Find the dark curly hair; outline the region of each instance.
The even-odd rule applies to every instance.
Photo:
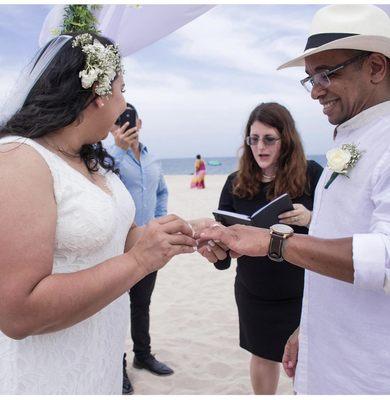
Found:
[[[260,190],[262,183],[262,170],[258,165],[253,155],[250,147],[245,144],[246,137],[250,135],[250,130],[253,123],[257,121],[274,128],[279,132],[281,139],[281,148],[277,167],[278,171],[274,180],[269,184],[267,192],[267,199],[270,200],[286,192],[294,199],[309,191],[309,182],[307,178],[307,163],[299,133],[297,132],[293,118],[288,110],[283,106],[274,102],[262,103],[253,110],[250,115],[246,126],[244,138],[244,143],[241,149],[242,153],[239,163],[239,170],[233,182],[233,193],[240,198],[253,198]]]
[[[23,105],[0,129],[0,137],[15,135],[33,139],[42,137],[59,130],[77,121],[81,121],[83,110],[97,97],[91,88],[85,89],[81,86],[79,72],[85,68],[85,56],[80,47],[72,47],[73,39],[69,39],[58,52],[32,88],[27,96]],[[114,160],[103,147],[101,141],[94,144],[86,144],[81,147],[79,155],[90,172],[97,172],[100,166],[107,170],[118,173]],[[110,40],[102,36],[90,33],[95,38],[104,45],[113,44]],[[40,52],[38,59],[42,56],[51,42],[49,42]],[[65,34],[74,37],[85,32]]]

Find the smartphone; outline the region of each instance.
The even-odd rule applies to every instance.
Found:
[[[132,128],[136,126],[136,121],[137,115],[136,110],[131,108],[128,108],[120,115],[115,123],[116,125],[121,126],[125,124],[127,122],[129,122],[128,129]]]

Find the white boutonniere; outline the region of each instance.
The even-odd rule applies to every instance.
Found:
[[[328,168],[333,171],[332,175],[326,184],[324,189],[327,189],[330,185],[336,178],[339,175],[343,175],[349,178],[348,173],[355,165],[360,158],[364,152],[359,151],[355,144],[344,144],[339,148],[331,149],[326,153],[327,163]]]

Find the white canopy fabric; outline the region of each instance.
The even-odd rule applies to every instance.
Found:
[[[98,27],[102,34],[111,39],[119,46],[122,56],[127,56],[147,46],[169,34],[206,12],[211,9],[214,5],[142,5],[138,6],[128,5],[102,5],[101,9],[96,10],[95,14],[99,22]],[[49,40],[54,37],[53,32],[60,27],[62,23],[65,5],[56,5],[48,14],[43,24],[39,39],[39,46],[42,47]]]

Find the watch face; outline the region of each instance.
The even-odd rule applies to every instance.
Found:
[[[292,228],[290,226],[283,224],[275,224],[271,226],[271,229],[276,232],[282,234],[289,234],[294,232]]]

